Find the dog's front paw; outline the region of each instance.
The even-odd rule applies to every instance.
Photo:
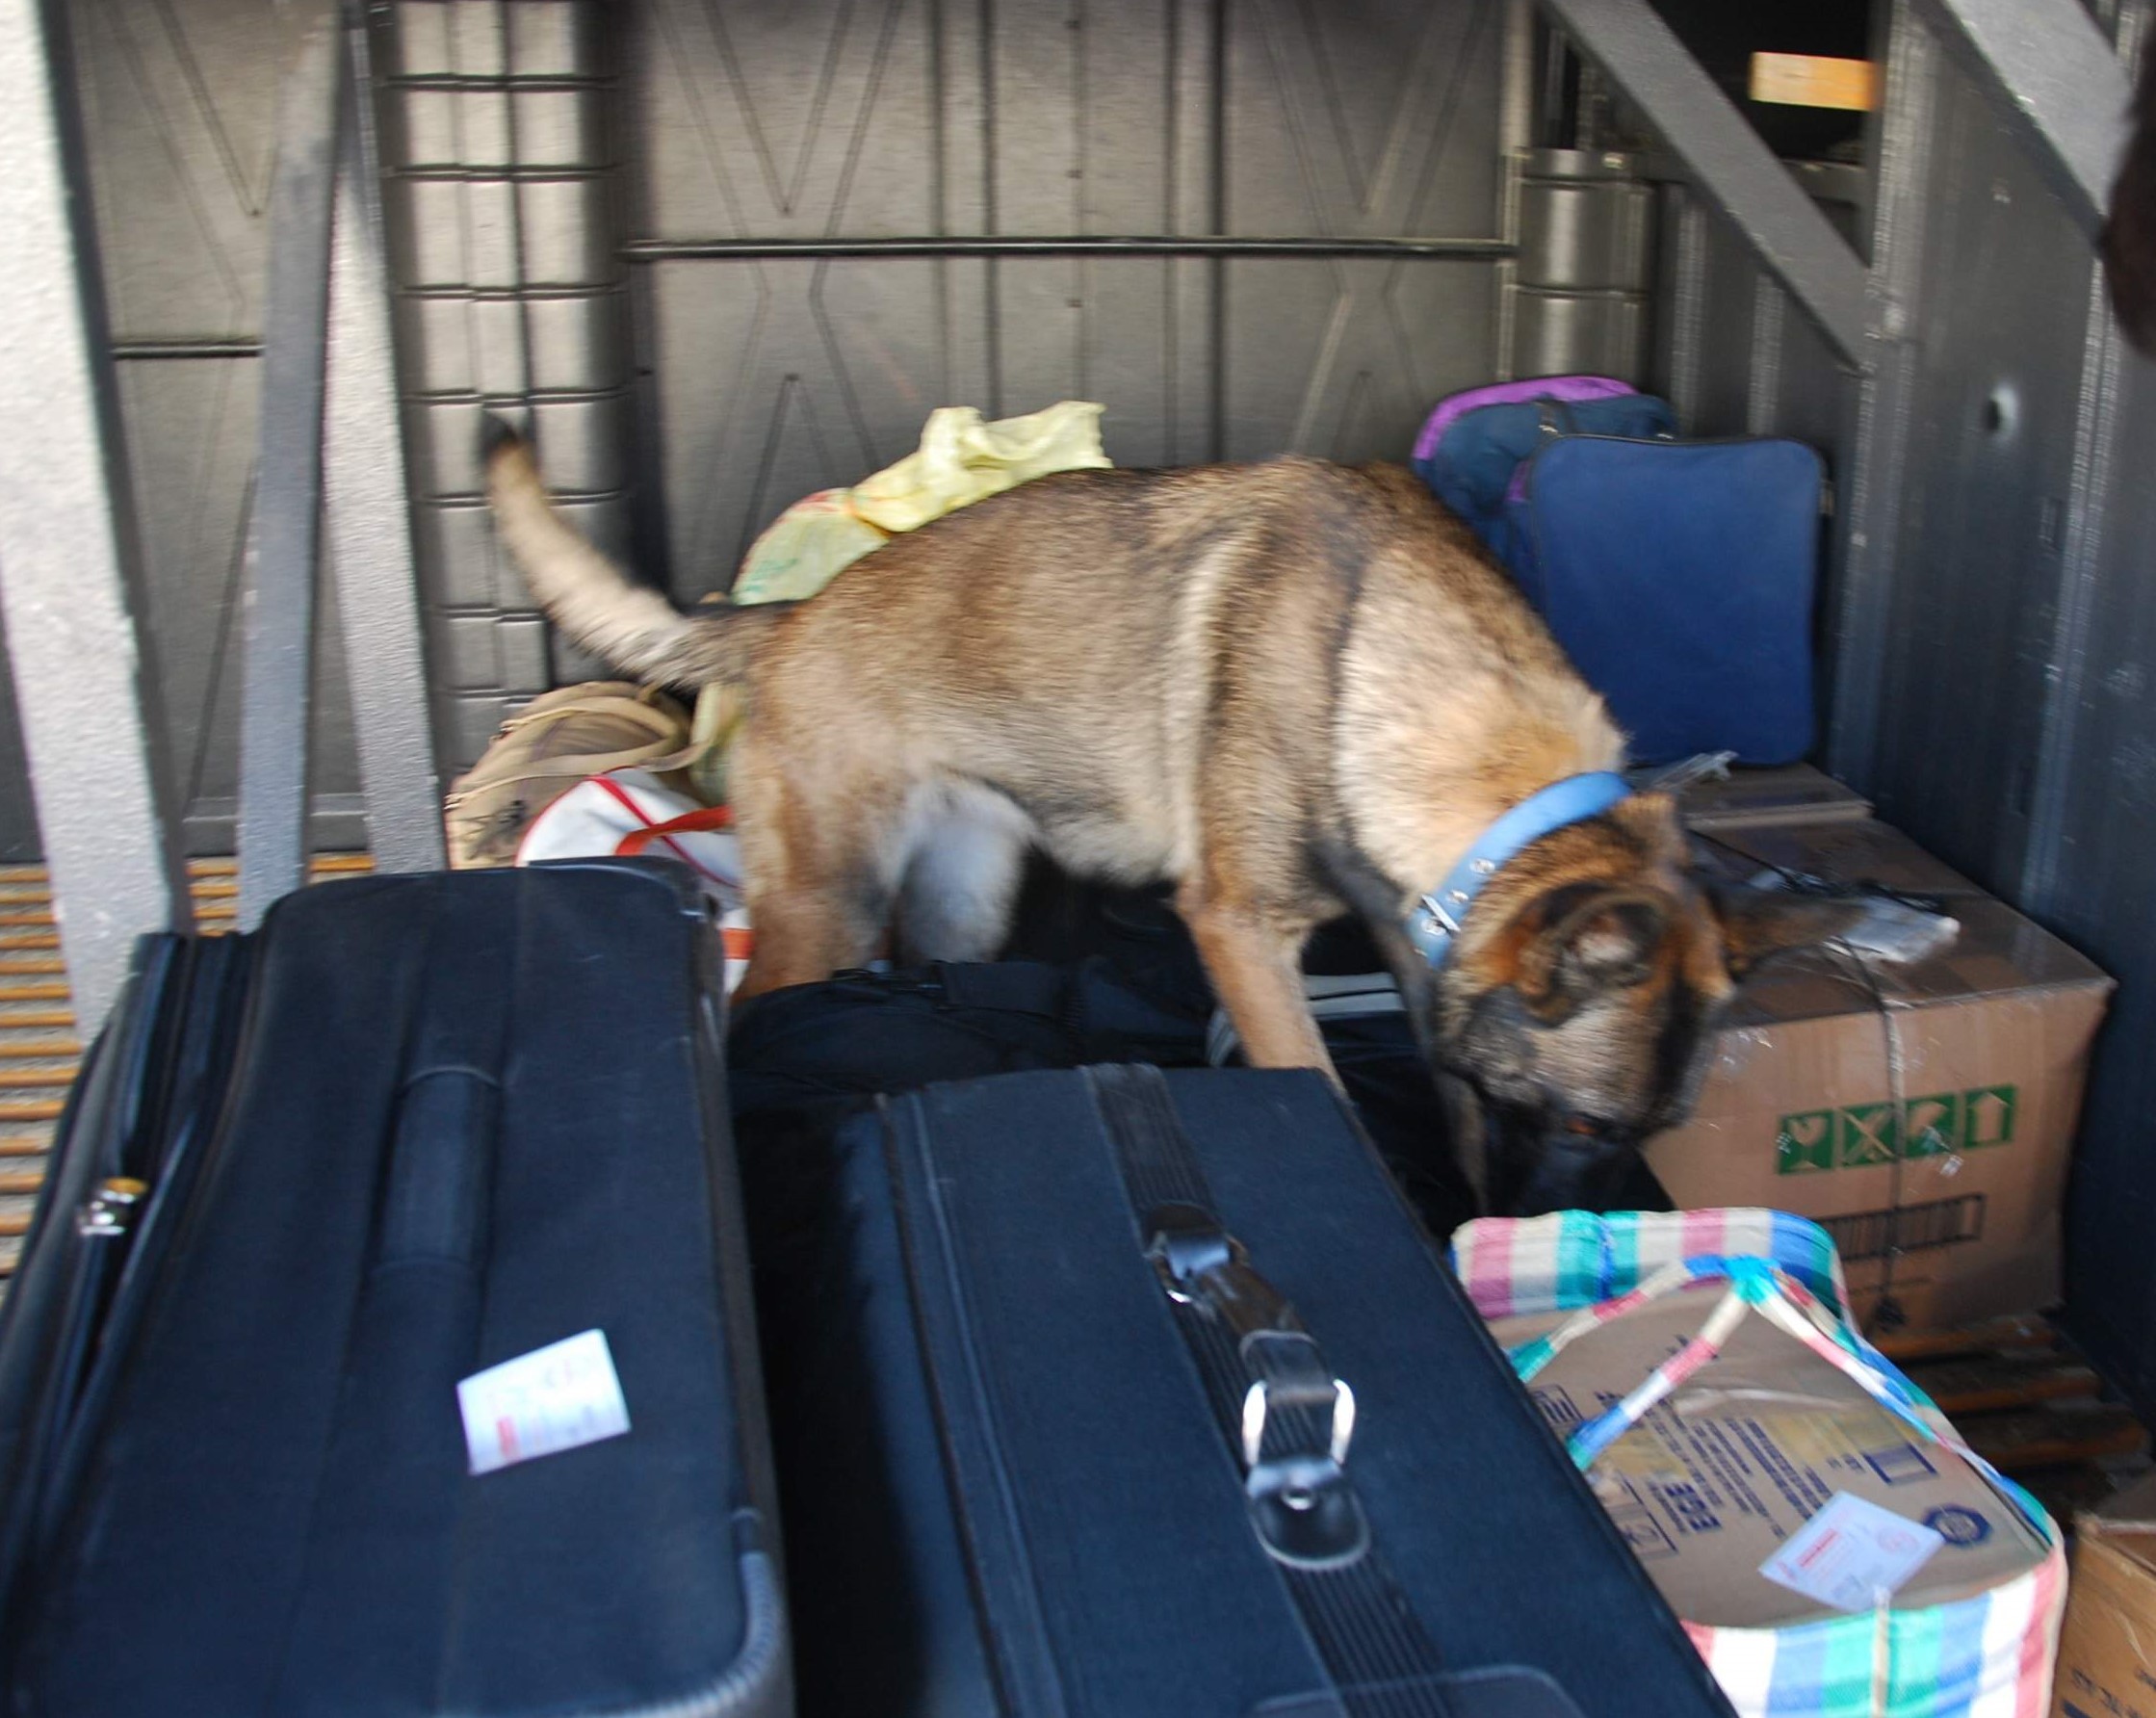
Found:
[[[1954,944],[1960,930],[1959,921],[1947,916],[1926,912],[1895,900],[1882,898],[1867,902],[1862,916],[1836,939],[1861,955],[1895,965],[1912,964],[1942,952]]]

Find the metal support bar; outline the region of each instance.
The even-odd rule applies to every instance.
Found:
[[[1863,369],[1867,361],[1864,267],[1757,134],[1645,0],[1543,0],[1547,10],[1583,54],[1598,64],[1690,168],[1698,187],[1732,222],[1764,263],[1853,368]]]
[[[338,597],[373,858],[381,871],[439,870],[446,862],[431,731],[387,285],[366,24],[357,16],[346,26],[343,132],[337,166],[328,313],[325,482],[330,562]]]
[[[275,160],[268,212],[269,258],[261,367],[257,472],[247,545],[238,820],[238,916],[242,929],[255,926],[271,903],[304,880],[315,595],[318,569],[330,229],[345,56],[335,0],[311,0],[297,27],[297,50],[278,87]]]
[[[2053,637],[2046,660],[2046,695],[2031,794],[2031,817],[2017,902],[2046,922],[2064,918],[2072,908],[2062,897],[2072,840],[2070,798],[2087,711],[2100,589],[2105,568],[2105,532],[2122,465],[2121,424],[2132,358],[2111,306],[2102,267],[2091,259],[2085,325],[2084,359],[2075,417],[2075,440],[2065,521]],[[2116,50],[2120,66],[2136,65],[2151,20],[2147,7],[2123,10]]]
[[[1945,45],[1990,95],[2045,178],[2091,241],[2099,233],[2128,134],[2129,80],[2112,46],[2079,0],[1923,0],[1923,11]]]
[[[191,925],[189,899],[151,718],[163,710],[137,619],[142,611],[125,465],[107,346],[99,276],[74,119],[62,9],[31,0],[0,0],[0,604],[77,1026],[86,1035],[97,1029],[122,983],[138,934]]]
[[[259,357],[262,349],[259,342],[246,339],[203,339],[199,340],[142,340],[114,342],[112,354],[118,361],[194,360],[198,359],[242,359]]]
[[[1871,788],[1892,627],[1891,602],[1918,381],[1913,308],[1920,300],[1939,73],[1937,46],[1908,0],[1892,0],[1880,16],[1878,58],[1885,63],[1884,97],[1872,136],[1870,320],[1878,331],[1876,357],[1857,384],[1849,444],[1853,451],[1838,482],[1841,519],[1832,586],[1837,594],[1831,638],[1832,706],[1827,759],[1831,772],[1862,789]]]
[[[1043,256],[1214,258],[1251,257],[1502,259],[1516,255],[1518,246],[1503,239],[1472,237],[1409,237],[1387,239],[1240,238],[1197,236],[902,237],[880,239],[735,239],[633,240],[624,245],[621,254],[632,264],[698,259],[1038,257]]]

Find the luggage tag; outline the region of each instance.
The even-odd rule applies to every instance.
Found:
[[[461,1380],[457,1388],[472,1474],[477,1476],[518,1463],[628,1433],[631,1423],[604,1332],[595,1328],[507,1361]]]

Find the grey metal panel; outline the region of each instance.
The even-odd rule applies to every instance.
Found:
[[[1414,232],[1495,233],[1500,182],[1497,142],[1502,36],[1500,9],[1490,0],[1453,0],[1448,4],[1374,3],[1350,7],[1302,6],[1287,0],[1243,0],[1228,8],[1222,146],[1226,231],[1256,235],[1387,236]]]
[[[2033,903],[2043,919],[2121,980],[2092,1071],[2069,1212],[2068,1292],[2072,1324],[2112,1376],[2128,1386],[2143,1408],[2156,1394],[2156,1181],[2150,1170],[2148,1118],[2156,1104],[2156,1061],[2145,1049],[2156,1037],[2156,582],[2149,575],[2151,545],[2156,545],[2156,363],[2126,357],[2116,403],[2114,465],[2082,669],[2077,678],[2074,741],[2064,782],[2060,837],[2048,885]]]
[[[1603,176],[1556,178],[1539,173],[1532,160],[1520,187],[1520,253],[1517,264],[1519,279],[1524,286],[1642,292],[1652,280],[1653,189],[1614,170]],[[1614,154],[1606,159],[1614,168],[1629,158]],[[1557,151],[1537,151],[1538,158],[1555,155]]]
[[[905,0],[712,6],[693,0],[651,0],[625,18],[626,79],[635,106],[641,231],[656,236],[818,236],[832,229],[866,235],[983,230],[984,203],[977,182],[963,198],[951,199],[940,99],[946,70],[978,80],[977,23]]]
[[[1703,195],[1732,220],[1768,267],[1829,336],[1848,363],[1860,366],[1865,356],[1864,269],[1729,101],[1645,0],[1546,0],[1549,10],[1586,55],[1595,60],[1691,169]]]
[[[835,261],[668,263],[650,268],[651,337],[657,353],[658,447],[668,501],[670,583],[677,596],[691,600],[728,586],[752,536],[793,501],[814,490],[850,483],[913,450],[927,413],[945,403],[980,403],[986,391],[955,393],[953,375],[985,378],[991,336],[985,292],[948,344],[940,282],[986,263]]]
[[[1208,295],[1182,292],[1175,273],[1199,266],[1161,260],[1027,259],[999,261],[995,266],[994,360],[997,378],[994,410],[1016,414],[1072,398],[1112,403],[1102,425],[1108,456],[1124,465],[1163,465],[1204,457],[1210,398],[1211,307]]]
[[[0,588],[67,974],[79,1023],[93,1031],[119,991],[137,935],[190,925],[190,904],[174,838],[171,799],[146,720],[156,705],[154,661],[138,625],[142,605],[91,224],[80,200],[83,165],[65,40],[49,33],[65,22],[37,0],[10,0],[0,12],[0,432],[9,450],[0,466]]]
[[[339,20],[347,65],[341,98],[344,127],[334,202],[323,449],[327,536],[367,806],[370,848],[379,871],[438,871],[445,863],[445,841],[431,733],[403,445],[399,430],[398,393],[366,26],[348,18]]]
[[[269,274],[265,297],[257,460],[244,573],[238,876],[240,926],[251,930],[274,901],[304,882],[315,632],[322,503],[323,406],[326,354],[329,259],[334,181],[347,108],[343,90],[349,76],[336,0],[314,0],[288,13],[297,41],[280,80],[276,124],[277,153],[269,204]]]
[[[10,674],[0,673],[0,864],[35,861],[41,853],[20,720]],[[5,616],[0,616],[0,665],[6,663]]]
[[[1511,371],[1521,377],[1576,374],[1603,375],[1637,383],[1644,379],[1650,311],[1646,295],[1618,293],[1548,292],[1523,287],[1516,290],[1512,307]]]
[[[1872,191],[1862,217],[1869,263],[1866,305],[1875,354],[1851,402],[1845,463],[1838,483],[1839,525],[1833,546],[1827,633],[1830,712],[1826,761],[1836,773],[1863,787],[1871,779],[1889,638],[1888,611],[1899,560],[1917,358],[1914,307],[1923,289],[1941,73],[1935,44],[1907,0],[1897,0],[1873,14],[1874,61],[1884,65],[1883,110],[1865,136]]]
[[[2126,143],[2131,85],[2111,45],[2079,0],[1925,0],[1925,11],[1966,69],[1993,98],[1993,109],[2014,129],[2017,141],[2086,236],[2093,239],[2103,225],[2114,177]]]
[[[68,7],[106,299],[119,354],[253,351],[264,278],[261,226],[271,167],[278,41],[273,0],[191,0],[184,8],[86,0]],[[255,366],[250,360],[183,356],[179,362],[122,363],[119,398],[163,693],[154,726],[183,805],[186,846],[193,852],[230,852],[237,736],[235,691],[237,533],[250,483]],[[337,809],[358,782],[333,678],[317,688],[315,843],[354,844],[358,820]],[[0,850],[20,858],[38,852],[26,789],[0,750]]]
[[[753,535],[802,493],[857,479],[911,450],[930,409],[950,403],[1019,413],[1069,395],[1102,401],[1109,455],[1126,464],[1270,454],[1293,445],[1361,456],[1402,454],[1433,398],[1491,373],[1502,185],[1497,149],[1502,8],[1492,0],[1327,9],[1256,0],[1221,7],[1191,0],[1018,0],[989,8],[715,8],[661,0],[624,18],[626,162],[646,255],[695,240],[849,242],[952,234],[1022,240],[1090,234],[1351,241],[1431,233],[1484,240],[1490,250],[1466,262],[1109,257],[775,257],[655,260],[637,271],[648,437],[664,472],[663,560],[675,593],[691,598],[725,586]]]
[[[1940,86],[1937,158],[1944,169],[1931,180],[1923,285],[1911,314],[1917,344],[1904,509],[1884,630],[1891,648],[1883,678],[1870,774],[1857,784],[1940,854],[1988,886],[2012,890],[2020,871],[2046,686],[2065,501],[2071,484],[2090,256],[2080,233],[1983,96],[1950,66]]]
[[[611,538],[629,508],[632,351],[620,244],[607,8],[585,0],[407,0],[377,15],[374,50],[386,70],[377,104],[394,169],[385,195],[404,396],[403,428],[417,511],[413,536],[429,614],[436,744],[445,768],[459,770],[476,759],[504,714],[563,675],[582,678],[597,666],[563,647],[551,660],[528,592],[493,550],[478,461],[481,412],[506,408],[531,429],[550,485],[576,498]]]
[[[273,153],[278,35],[272,0],[192,0],[186,6],[143,6],[121,0],[89,0],[69,8],[78,36],[80,88],[112,324],[117,338],[251,334],[259,329],[263,285],[261,219],[268,195]]]
[[[1497,285],[1491,266],[1465,262],[1234,262],[1226,265],[1223,380],[1226,457],[1241,460],[1289,451],[1350,461],[1402,457],[1433,401],[1489,378]]]

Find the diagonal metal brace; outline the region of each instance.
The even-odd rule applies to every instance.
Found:
[[[274,164],[267,221],[269,242],[255,486],[247,546],[237,840],[239,918],[242,929],[253,929],[273,901],[304,880],[323,465],[322,443],[333,190],[343,116],[344,44],[337,0],[309,0],[289,13],[298,46],[279,83]]]
[[[1646,0],[1542,0],[1548,13],[1585,56],[1595,62],[1689,167],[1700,192],[1732,222],[1770,272],[1828,338],[1843,361],[1861,371],[1869,365],[1864,265],[1751,126]]]
[[[239,818],[239,921],[251,929],[275,899],[303,882],[307,843],[309,741],[314,696],[317,575],[325,528],[335,573],[373,854],[379,870],[438,869],[443,855],[387,293],[364,12],[333,0],[305,0],[291,9],[300,43],[279,89],[278,153],[271,198],[259,458],[249,542]]]
[[[2100,230],[2128,133],[2129,79],[2109,42],[2078,0],[1924,0],[1919,11],[1934,26],[1943,46],[1983,87],[2072,218],[2092,240]]]
[[[345,105],[333,205],[324,435],[324,504],[365,800],[369,846],[377,872],[437,871],[445,865],[445,840],[438,793],[396,372],[365,13],[353,6],[344,25],[347,65],[341,97]]]

